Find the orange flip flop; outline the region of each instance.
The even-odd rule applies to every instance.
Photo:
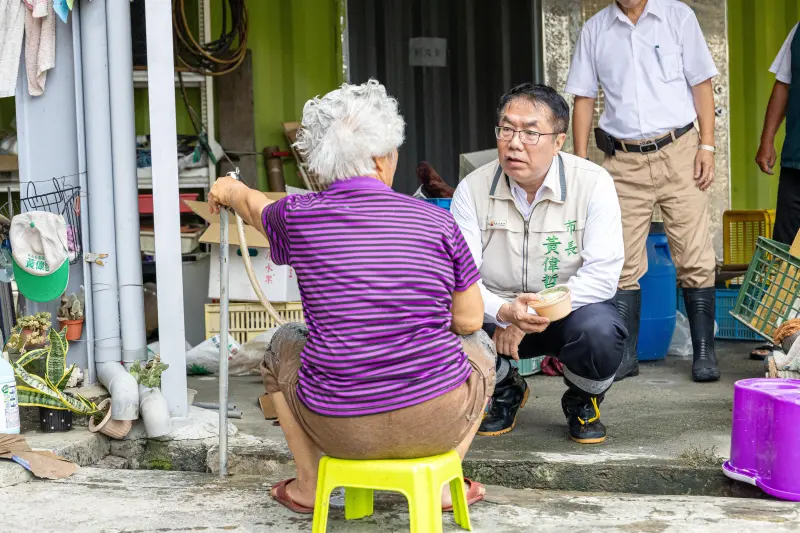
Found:
[[[484,499],[485,494],[482,494],[480,490],[484,486],[480,483],[472,480],[468,478],[464,478],[464,480],[469,486],[466,496],[468,507]],[[442,507],[443,512],[453,512],[453,506],[451,505]]]
[[[292,511],[299,514],[314,514],[314,508],[306,507],[293,501],[286,490],[286,486],[297,478],[291,478],[281,481],[273,486],[270,492],[271,497],[280,504]]]

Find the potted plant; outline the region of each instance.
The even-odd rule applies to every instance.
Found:
[[[145,363],[139,362],[134,364],[129,371],[137,380],[139,385],[140,405],[140,411],[145,427],[148,436],[152,438],[162,436],[171,432],[171,421],[167,403],[161,391],[161,374],[170,367],[161,361],[159,354]]]
[[[48,339],[48,330],[50,329],[52,316],[50,312],[42,312],[30,315],[19,318],[13,334],[9,337],[9,344],[16,333],[17,337],[14,340],[14,346],[20,354],[27,349],[44,347]]]
[[[50,329],[48,336],[49,344],[46,348],[27,351],[16,360],[11,362],[18,382],[17,392],[18,396],[18,405],[39,407],[40,415],[40,429],[45,432],[68,431],[72,426],[72,413],[88,416],[98,413],[98,408],[94,403],[80,395],[66,394],[65,389],[76,366],[66,367],[66,357],[68,349],[68,343],[66,339],[66,331],[60,332]],[[30,370],[31,363],[42,360],[44,358],[44,371],[41,376]]]
[[[76,340],[80,339],[82,332],[84,320],[84,289],[82,285],[79,296],[74,293],[68,295],[64,294],[61,298],[61,304],[58,310],[57,319],[59,322],[61,330],[67,329],[66,340]]]
[[[113,439],[122,439],[128,434],[131,429],[133,422],[129,420],[115,420],[111,418],[111,399],[109,398],[102,401],[97,407],[97,412],[92,415],[89,420],[89,430],[92,432],[99,432]]]

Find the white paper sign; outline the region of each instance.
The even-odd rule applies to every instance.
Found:
[[[409,65],[414,66],[437,67],[447,67],[447,40],[443,38],[421,37],[409,39]]]

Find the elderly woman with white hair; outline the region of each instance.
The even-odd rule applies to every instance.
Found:
[[[232,178],[220,178],[208,194],[213,212],[227,205],[268,237],[273,262],[292,266],[296,270],[307,325],[292,324],[281,327],[275,334],[261,366],[265,386],[272,399],[297,467],[297,477],[273,486],[272,497],[296,513],[313,513],[318,465],[321,454],[347,459],[396,459],[425,457],[456,450],[463,458],[479,426],[486,402],[493,392],[496,353],[490,339],[481,330],[484,314],[477,269],[458,226],[448,211],[391,190],[398,150],[404,139],[404,124],[396,102],[377,81],[345,86],[306,103],[296,145],[312,170],[328,186],[323,192],[288,196],[274,203]],[[468,502],[481,501],[485,489],[477,482],[465,480]],[[444,511],[453,509],[446,486],[442,493]]]

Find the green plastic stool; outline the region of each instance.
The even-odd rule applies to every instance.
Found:
[[[454,451],[442,455],[417,459],[397,460],[347,460],[324,457],[320,460],[312,533],[326,533],[330,494],[338,487],[345,487],[345,520],[356,520],[372,515],[374,489],[402,493],[409,501],[410,533],[442,533],[442,521],[441,490],[449,482],[452,496],[455,521],[462,529],[471,530],[460,456]]]

